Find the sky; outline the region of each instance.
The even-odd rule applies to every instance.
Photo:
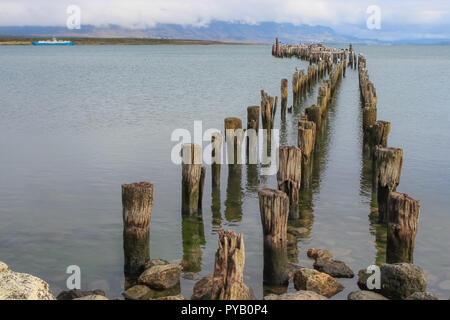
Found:
[[[68,16],[67,9],[68,5],[77,5],[81,10],[81,23],[98,26],[114,24],[130,28],[141,28],[150,27],[158,23],[169,23],[204,26],[213,20],[236,21],[254,24],[265,21],[286,22],[298,24],[322,25],[331,27],[342,34],[368,38],[376,38],[390,40],[412,38],[425,38],[450,39],[450,0],[369,0],[207,0],[0,0],[0,26],[65,26]],[[368,29],[366,22],[370,15],[366,11],[371,4],[380,7],[380,29]]]

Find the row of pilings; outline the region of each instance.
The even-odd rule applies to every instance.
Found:
[[[396,192],[400,179],[403,161],[403,150],[399,148],[388,147],[388,138],[391,128],[391,123],[387,121],[377,120],[377,109],[378,99],[375,87],[369,78],[366,58],[359,54],[358,63],[359,85],[362,105],[363,155],[372,160],[373,176],[373,191],[376,195],[378,210],[378,223],[387,227],[386,258],[387,263],[408,262],[412,264],[415,238],[417,232],[420,209],[420,202],[403,193]]]
[[[342,60],[336,64],[330,60],[311,63],[307,70],[295,71],[293,77],[293,105],[298,105],[303,95],[328,74],[329,78],[320,86],[316,104],[308,109],[299,122],[299,139],[298,146],[282,146],[278,148],[279,168],[277,175],[277,187],[273,189],[265,188],[258,192],[264,241],[264,283],[270,285],[287,285],[289,275],[287,251],[288,244],[287,227],[288,219],[298,219],[299,192],[302,181],[302,169],[311,157],[320,125],[345,68],[345,64]],[[246,159],[251,160],[255,155],[254,145],[248,143],[251,138],[247,133],[252,129],[258,134],[260,125],[266,132],[264,143],[270,147],[278,101],[278,96],[271,96],[262,89],[260,106],[251,106],[247,108],[247,130],[243,129],[242,120],[234,117],[226,118],[224,122],[225,136],[223,141],[220,131],[212,135],[211,164],[213,189],[220,192],[220,179],[222,152],[222,143],[226,144],[229,181],[240,178],[242,165],[239,161],[245,137],[247,137]],[[125,275],[133,278],[143,270],[149,259],[149,240],[150,222],[153,205],[153,184],[146,182],[122,185],[122,194],[124,230]],[[249,299],[253,297],[252,291],[243,283],[244,249],[243,235],[228,231],[220,231],[215,263],[212,290],[206,297],[213,299]],[[182,159],[182,200],[181,209],[184,229],[187,221],[201,220],[203,193],[207,166],[202,165],[202,146],[194,144],[184,144],[181,151]],[[282,116],[286,115],[288,92],[288,79],[282,79],[280,90]],[[195,250],[187,250],[184,261],[190,261],[192,265],[182,265],[187,270],[198,271],[193,261],[202,259]],[[190,228],[199,223],[189,223]],[[242,288],[238,291],[231,288]]]
[[[264,284],[286,286],[289,278],[288,258],[287,254],[288,244],[287,228],[289,219],[298,219],[299,191],[310,183],[311,159],[317,144],[319,134],[333,97],[345,73],[347,62],[347,52],[316,45],[277,46],[271,51],[278,57],[296,57],[310,61],[308,70],[295,71],[292,80],[293,106],[298,105],[303,95],[328,74],[328,79],[323,80],[318,90],[317,103],[305,109],[298,122],[298,142],[296,146],[281,146],[278,150],[279,165],[276,187],[259,190],[258,195],[264,242]],[[350,48],[349,63],[353,69],[357,61],[362,100],[371,112],[375,106],[375,118],[366,115],[364,122],[364,139],[368,152],[376,163],[380,220],[387,223],[392,230],[388,242],[392,252],[399,252],[398,248],[405,248],[404,244],[409,243],[402,255],[408,255],[413,246],[417,220],[412,219],[419,206],[418,202],[394,191],[399,182],[403,153],[387,147],[387,135],[391,126],[376,120],[376,92],[368,77],[365,58],[360,55],[358,61]],[[220,174],[222,167],[222,144],[226,145],[227,152],[228,182],[241,179],[241,154],[243,146],[247,140],[246,159],[255,158],[254,144],[247,143],[254,138],[248,132],[259,132],[260,124],[266,134],[263,143],[270,146],[279,97],[271,96],[262,89],[260,106],[247,107],[247,128],[244,130],[241,118],[232,117],[224,119],[225,137],[219,131],[212,136],[211,163],[213,190],[220,192]],[[149,259],[149,238],[150,222],[153,204],[153,185],[146,182],[122,185],[125,264],[125,275],[137,274],[142,271]],[[210,299],[253,299],[253,292],[243,283],[243,272],[245,259],[243,235],[228,231],[220,231],[211,288],[206,297]],[[202,165],[202,146],[194,144],[184,144],[182,148],[182,199],[181,210],[183,222],[201,220],[203,192],[207,167]],[[288,79],[282,79],[280,90],[282,116],[286,114],[288,95]],[[189,260],[200,259],[194,251]],[[197,270],[191,266],[186,266],[186,270]],[[408,229],[412,222],[412,231]]]

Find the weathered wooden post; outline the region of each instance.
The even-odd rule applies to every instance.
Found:
[[[277,57],[279,57],[279,50],[280,46],[279,45],[279,40],[277,36],[276,40],[275,51]]]
[[[211,291],[211,300],[250,300],[255,299],[253,292],[253,290],[246,285],[243,280],[243,275],[245,260],[245,252],[243,235],[228,230],[226,231],[219,231],[219,239],[218,243],[219,247],[215,256],[215,262],[212,286]]]
[[[275,97],[275,99],[267,94],[264,90],[261,90],[261,109],[262,125],[263,129],[265,129],[267,133],[267,139],[269,143],[271,140],[271,132],[273,128],[275,115],[278,101],[278,97]]]
[[[286,285],[288,281],[287,262],[288,264],[287,251],[287,224],[289,212],[289,197],[282,191],[265,188],[259,191],[259,202],[264,240],[264,269],[263,273],[264,283],[270,285]]]
[[[378,201],[379,223],[387,223],[387,218],[389,193],[396,190],[400,180],[403,158],[403,150],[398,148],[385,148],[377,145],[375,152],[375,156],[378,175],[378,182],[377,195]]]
[[[282,79],[281,82],[281,113],[282,117],[285,117],[286,113],[286,109],[288,97],[288,79]]]
[[[366,104],[365,108],[364,106],[363,109],[363,129],[369,128],[369,127],[374,125],[377,119],[377,107],[370,104]]]
[[[386,250],[387,263],[397,263],[402,262],[413,263],[413,255],[415,238],[418,226],[418,220],[420,212],[420,201],[412,199],[412,198],[405,194],[390,191],[388,203],[387,236],[387,252]]]
[[[293,101],[293,105],[294,107],[297,106],[299,98],[299,86],[300,88],[299,81],[299,73],[300,72],[296,71],[293,73],[292,80],[292,85]]]
[[[381,145],[379,146],[385,147],[387,146],[388,136],[390,132],[391,128],[390,122],[384,121],[375,121],[374,125],[367,127],[364,131],[364,143],[365,147],[370,155],[374,154],[376,146]]]
[[[242,123],[241,119],[237,118],[225,118],[225,130],[226,134],[225,137],[227,148],[227,161],[229,170],[240,170],[242,163],[242,145],[244,136],[244,132],[242,129]]]
[[[203,188],[202,183],[204,180],[204,175],[202,178],[202,172],[205,173],[205,170],[202,170],[201,159],[202,159],[201,146],[196,144],[183,144],[182,149],[182,213],[190,215],[198,213],[201,208],[202,198],[201,197]]]
[[[287,194],[289,198],[289,206],[290,210],[289,215],[290,219],[299,219],[298,208],[298,196],[301,183],[301,172],[302,154],[300,148],[293,146],[281,146],[279,149],[279,168],[277,173],[278,189]]]
[[[311,160],[315,145],[316,127],[314,122],[308,121],[306,117],[302,117],[298,123],[298,146],[300,149],[302,154],[302,158],[301,171],[302,169],[301,178],[301,187],[305,188],[309,186],[312,172],[312,160]]]
[[[221,169],[222,159],[222,136],[220,132],[216,132],[212,135],[211,139],[212,145],[211,163],[212,179],[212,186],[215,187],[220,186]]]
[[[307,117],[308,121],[310,121],[314,122],[316,126],[316,130],[318,130],[320,126],[321,120],[321,111],[320,107],[314,104],[314,105],[311,106],[305,109],[305,113]]]
[[[149,243],[149,239],[150,223],[153,205],[153,184],[146,182],[139,182],[141,183],[122,184],[123,227],[124,257],[125,262],[124,265],[125,276],[132,278],[137,277],[143,270],[150,256]]]
[[[258,145],[259,118],[260,107],[258,106],[249,106],[247,109],[247,164],[257,164],[258,149],[257,147]]]

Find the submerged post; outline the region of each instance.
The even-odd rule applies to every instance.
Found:
[[[149,237],[150,223],[153,205],[153,184],[146,182],[139,182],[141,183],[123,184],[122,187],[123,225],[123,234],[125,263],[124,268],[126,276],[137,276],[143,271],[144,267],[150,256],[149,247]]]
[[[405,194],[395,192],[391,192],[389,196],[388,205],[387,246],[387,263],[397,263],[402,262],[413,263],[413,255],[415,238],[418,226],[418,220],[420,212],[420,201],[414,199]]]
[[[385,148],[377,145],[375,153],[376,164],[378,172],[378,188],[377,193],[378,201],[379,223],[387,223],[387,218],[389,193],[396,190],[400,180],[403,158],[403,150],[396,148]]]
[[[293,146],[283,146],[279,148],[279,168],[277,173],[278,189],[287,194],[289,198],[289,206],[290,210],[289,214],[289,218],[294,219],[299,219],[298,208],[298,198],[301,181],[301,172],[302,154],[300,148]]]
[[[287,224],[289,212],[289,197],[282,191],[265,188],[259,191],[259,202],[264,240],[264,269],[263,273],[264,283],[270,285],[286,285],[288,281],[287,262],[288,264],[287,251]]]
[[[182,149],[182,213],[190,215],[198,213],[201,208],[201,197],[203,188],[201,184],[202,180],[202,172],[201,157],[201,146],[197,144],[183,144]]]

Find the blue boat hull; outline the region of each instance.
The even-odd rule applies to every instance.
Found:
[[[73,42],[65,43],[46,43],[32,42],[33,45],[46,46],[56,46],[54,45],[61,46],[67,46],[69,45],[70,46],[75,44]]]

